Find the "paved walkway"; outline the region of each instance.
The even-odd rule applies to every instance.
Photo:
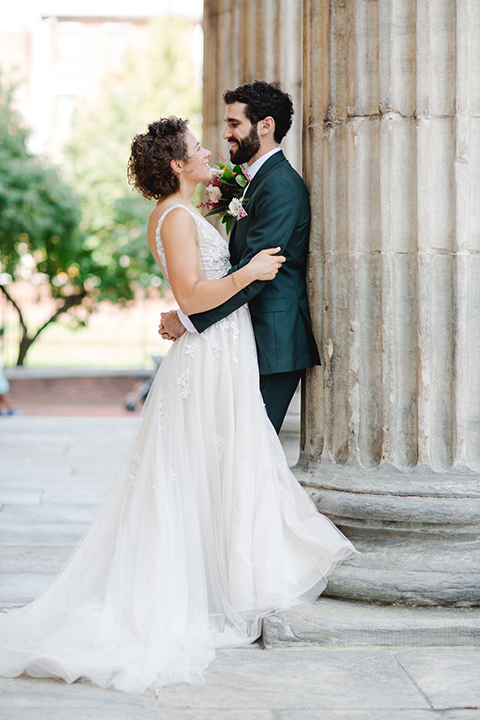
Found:
[[[480,649],[470,648],[336,648],[263,650],[259,644],[248,648],[221,651],[207,672],[205,686],[182,685],[136,696],[102,690],[84,682],[69,686],[57,681],[25,678],[0,680],[0,719],[7,720],[314,720],[480,720]],[[93,516],[104,491],[118,467],[137,420],[133,418],[87,418],[21,417],[0,419],[0,608],[10,608],[27,602],[48,585]]]

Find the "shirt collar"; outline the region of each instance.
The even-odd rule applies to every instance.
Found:
[[[250,182],[255,175],[260,169],[265,162],[272,156],[281,150],[281,147],[277,147],[263,155],[259,158],[251,165],[248,167],[248,171],[250,178]]]

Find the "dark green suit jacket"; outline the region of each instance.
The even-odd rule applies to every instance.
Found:
[[[224,303],[212,310],[189,316],[196,329],[201,332],[248,302],[256,340],[260,372],[263,375],[301,370],[321,363],[313,335],[306,291],[306,266],[309,240],[310,208],[308,191],[302,179],[280,151],[271,156],[258,171],[246,191],[245,211],[247,215],[234,223],[230,239],[231,273],[243,266],[258,252],[263,249],[280,246],[286,261],[273,281],[256,281]]]

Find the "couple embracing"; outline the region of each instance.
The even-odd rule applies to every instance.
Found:
[[[230,241],[231,273],[246,263],[260,250],[279,244],[285,263],[273,281],[253,283],[226,302],[212,310],[187,317],[181,310],[178,314],[170,313],[163,317],[159,331],[167,338],[177,338],[186,329],[193,333],[202,331],[248,302],[257,346],[261,390],[269,418],[278,433],[298,383],[306,368],[319,364],[320,360],[312,331],[306,291],[306,268],[309,238],[310,210],[308,191],[303,181],[286,159],[279,145],[291,126],[294,111],[291,98],[276,85],[258,81],[227,92],[223,96],[226,105],[224,138],[229,143],[231,161],[237,164],[248,163],[249,184],[242,193],[245,198],[243,218],[234,223]]]
[[[202,682],[204,670],[215,656],[215,648],[248,645],[259,636],[264,616],[319,597],[335,564],[355,554],[353,546],[331,522],[317,510],[288,467],[277,433],[303,369],[319,362],[306,304],[305,273],[310,205],[304,184],[283,156],[278,144],[291,124],[291,99],[276,86],[256,82],[226,94],[226,136],[234,162],[248,162],[252,178],[245,192],[245,216],[236,221],[229,248],[222,236],[194,209],[191,200],[196,184],[210,180],[209,151],[201,147],[182,119],[170,118],[151,123],[146,133],[134,137],[129,165],[129,179],[146,197],[158,200],[149,219],[147,238],[152,253],[171,286],[188,332],[182,332],[177,313],[163,318],[160,332],[176,340],[162,363],[143,410],[134,439],[92,525],[53,585],[32,603],[0,618],[0,675],[56,676],[70,682],[80,678],[131,693],[179,682]]]

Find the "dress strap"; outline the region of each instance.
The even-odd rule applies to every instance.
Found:
[[[201,217],[196,214],[193,209],[186,205],[181,203],[177,203],[164,211],[158,221],[156,231],[156,238],[157,250],[161,244],[162,248],[162,256],[163,263],[165,263],[163,247],[163,243],[161,239],[161,227],[164,220],[170,211],[180,207],[186,209],[193,218],[195,223],[196,229],[195,240],[198,252],[198,267],[199,279],[203,280],[207,278],[200,246],[199,227],[197,221]],[[162,270],[163,275],[168,278],[168,274],[165,272],[166,266]]]
[[[181,203],[178,203],[168,208],[164,211],[159,219],[157,226],[157,228],[160,228],[163,221],[168,214],[172,210],[180,207],[186,209],[195,219],[195,214],[193,210],[186,205]]]

